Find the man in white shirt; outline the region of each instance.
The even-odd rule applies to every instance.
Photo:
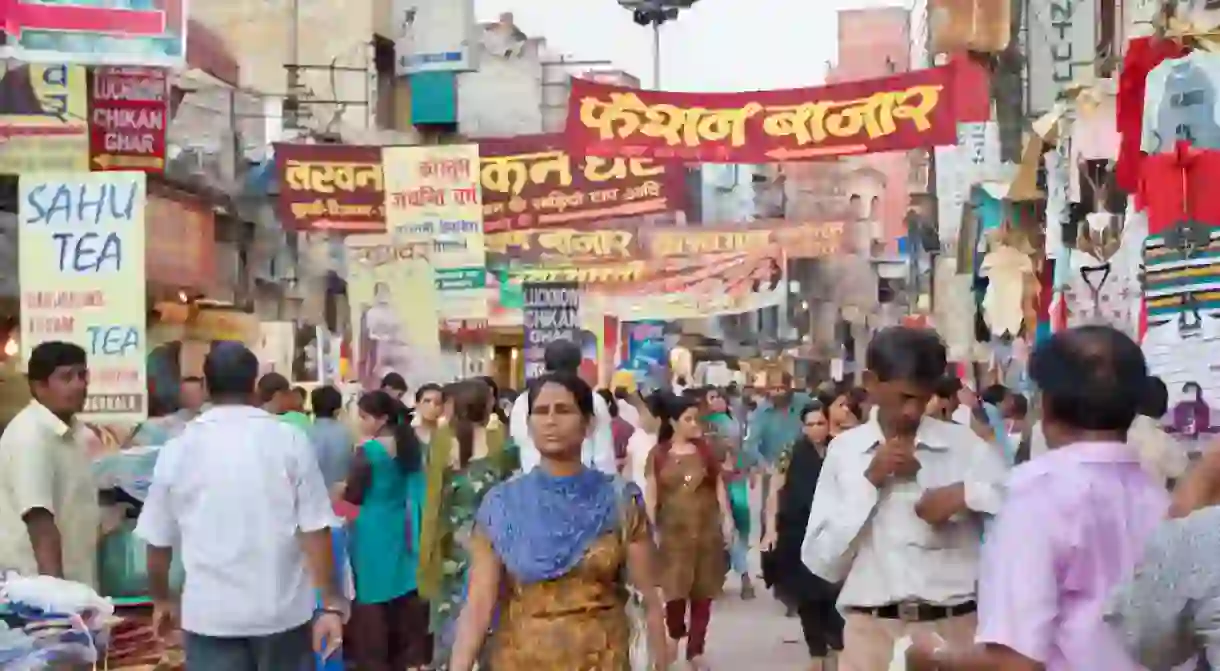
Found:
[[[1006,467],[1000,455],[968,427],[925,416],[925,410],[946,367],[946,348],[933,331],[893,326],[877,333],[867,347],[865,385],[876,408],[867,422],[838,436],[831,443],[816,490],[802,550],[803,562],[816,574],[833,583],[843,583],[838,604],[846,619],[841,667],[847,671],[886,671],[896,640],[915,629],[933,630],[950,642],[971,643],[975,625],[975,592],[982,527],[979,513],[994,514],[999,510]]]
[[[22,575],[47,575],[80,582],[96,589],[96,561],[101,517],[96,483],[83,435],[87,430],[79,424],[74,416],[84,408],[88,378],[85,350],[76,344],[58,341],[41,343],[32,350],[26,371],[33,400],[13,418],[0,439],[0,568],[15,570]]]
[[[605,402],[599,394],[594,394],[595,423],[589,436],[585,440],[582,452],[582,460],[587,466],[611,475],[618,475],[611,426],[611,418]],[[510,414],[510,435],[519,449],[522,472],[529,472],[540,462],[540,455],[529,432],[528,421],[528,391],[519,395],[515,401]],[[548,345],[544,354],[544,364],[547,372],[577,375],[583,356],[578,344],[565,340],[558,340]]]
[[[335,515],[307,435],[253,404],[260,365],[255,355],[239,343],[218,345],[205,359],[204,373],[214,404],[160,451],[149,493],[135,532],[148,543],[148,573],[158,630],[177,623],[184,630],[187,665],[194,671],[302,671],[315,668],[314,651],[328,655],[341,645],[343,608],[335,575],[331,530]],[[169,592],[169,570],[174,550],[180,551],[186,573],[180,610]]]

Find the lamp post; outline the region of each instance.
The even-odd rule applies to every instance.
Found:
[[[652,26],[653,36],[653,90],[659,90],[661,83],[661,44],[660,29],[663,24],[677,19],[679,14],[683,10],[689,9],[699,0],[618,0],[620,6],[632,12],[633,19],[639,26]]]

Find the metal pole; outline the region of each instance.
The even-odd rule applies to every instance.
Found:
[[[656,16],[653,21],[653,90],[661,90],[661,35],[660,31],[662,20],[660,16]]]

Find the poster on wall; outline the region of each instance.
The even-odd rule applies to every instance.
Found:
[[[147,345],[144,247],[146,182],[143,172],[25,174],[19,181],[19,281],[21,293],[21,348],[26,361],[34,348],[42,342],[59,340],[77,343],[87,352],[90,381],[81,420],[112,423],[141,422],[148,414],[146,366]]]
[[[548,345],[561,339],[579,343],[581,327],[579,314],[581,302],[580,285],[574,282],[557,282],[553,283],[525,283],[523,290],[525,377],[527,382],[545,374],[544,354]]]
[[[459,72],[473,69],[471,58],[471,45],[476,24],[473,0],[393,0],[392,12],[397,38],[395,42],[395,74],[401,76],[425,72]]]
[[[383,165],[387,229],[398,241],[410,244],[419,243],[430,245],[429,260],[434,271],[442,319],[487,319],[487,304],[483,219],[478,146],[472,144],[416,147],[388,147],[383,150]]]
[[[137,65],[181,68],[186,65],[187,0],[53,0],[8,0],[0,5],[5,10],[0,29],[0,57],[30,62],[100,65]]]
[[[354,235],[346,237],[348,298],[354,329],[354,377],[365,391],[378,389],[382,378],[391,371],[402,375],[412,389],[441,378],[437,296],[426,244],[398,244],[388,235]]]

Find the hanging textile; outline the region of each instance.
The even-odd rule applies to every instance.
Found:
[[[1151,37],[1133,39],[1129,41],[1120,72],[1116,108],[1117,129],[1121,137],[1118,159],[1115,170],[1118,185],[1126,192],[1135,192],[1139,186],[1142,160],[1141,146],[1146,84],[1149,73],[1163,61],[1185,55],[1189,51],[1175,41]]]
[[[1149,155],[1143,161],[1139,186],[1136,192],[1136,207],[1147,213],[1149,234],[1160,234],[1186,218],[1208,226],[1220,226],[1220,198],[1215,197],[1216,185],[1220,183],[1220,151],[1195,149],[1180,142],[1173,153]]]
[[[1189,330],[1201,322],[1203,316],[1220,313],[1220,230],[1209,228],[1207,244],[1199,245],[1188,242],[1183,246],[1183,239],[1189,240],[1189,235],[1175,229],[1176,235],[1149,235],[1144,246],[1145,270],[1145,299],[1147,306],[1149,331],[1162,324],[1176,322]]]

